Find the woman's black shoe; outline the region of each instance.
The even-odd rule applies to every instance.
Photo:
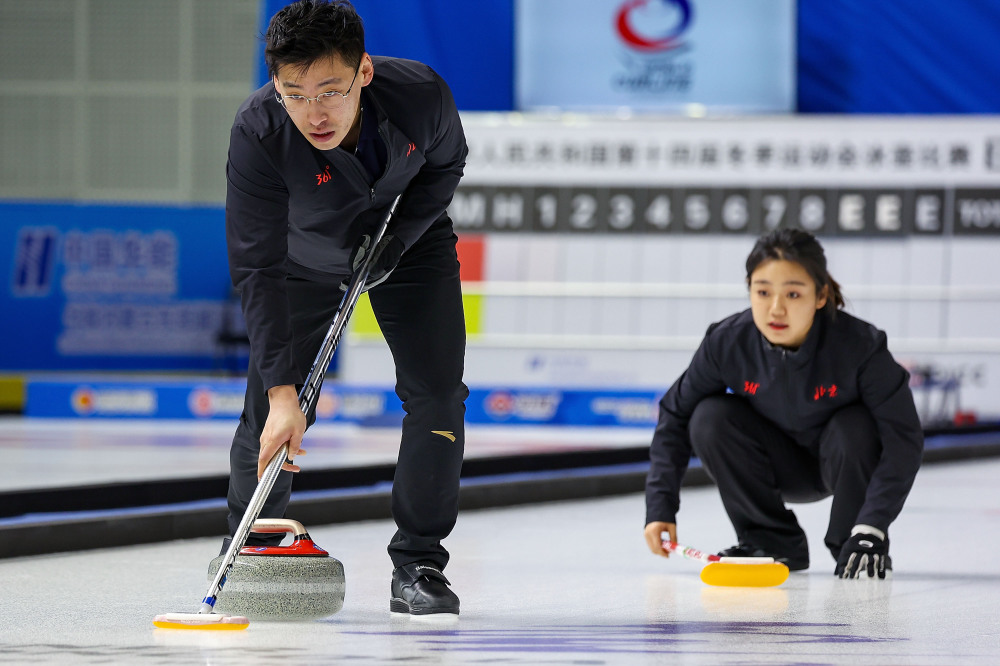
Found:
[[[740,543],[718,553],[719,556],[726,557],[771,557],[777,562],[783,563],[788,567],[789,571],[799,571],[808,569],[809,565],[808,553],[804,556],[792,556],[788,557],[775,555],[745,543]]]

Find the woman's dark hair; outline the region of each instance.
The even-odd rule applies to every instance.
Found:
[[[815,283],[818,294],[827,286],[827,302],[824,309],[831,318],[835,316],[837,309],[844,307],[845,302],[839,285],[828,272],[826,259],[823,248],[814,236],[808,232],[792,228],[774,230],[758,239],[746,262],[746,279],[749,287],[752,274],[761,263],[770,260],[785,260],[797,263],[803,267]]]
[[[273,77],[277,75],[279,68],[289,65],[305,70],[317,61],[338,55],[347,66],[357,69],[365,52],[363,21],[348,0],[300,0],[285,7],[276,13],[271,20],[264,36],[265,48],[264,55],[269,74]]]

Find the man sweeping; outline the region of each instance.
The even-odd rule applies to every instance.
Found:
[[[392,512],[398,529],[387,547],[392,564],[390,611],[413,614],[459,613],[459,600],[443,573],[450,556],[442,544],[457,520],[459,477],[464,447],[464,382],[465,327],[454,229],[446,211],[463,173],[468,146],[449,87],[431,68],[413,61],[371,56],[365,50],[363,23],[348,1],[302,0],[276,13],[265,35],[265,60],[272,79],[241,105],[232,128],[227,169],[226,231],[231,277],[240,294],[251,344],[245,405],[231,448],[229,528],[234,533],[265,465],[284,442],[289,444],[287,473],[301,470],[295,462],[306,427],[316,416],[301,413],[297,395],[342,296],[342,285],[367,254],[375,252],[375,263],[365,288],[395,363],[397,392],[405,412],[392,494]],[[291,493],[292,474],[282,473],[260,515],[265,518],[283,517]],[[385,238],[373,248],[370,238],[392,201],[402,195]],[[270,543],[265,537],[253,537],[251,543]]]

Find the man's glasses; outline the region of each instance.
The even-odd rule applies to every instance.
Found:
[[[342,108],[345,104],[360,71],[360,66],[352,80],[351,85],[345,93],[341,93],[336,91],[325,92],[311,98],[303,95],[279,95],[276,91],[275,96],[277,101],[289,112],[297,112],[306,110],[310,102],[315,101],[321,108],[332,111]]]

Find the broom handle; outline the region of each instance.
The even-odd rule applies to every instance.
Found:
[[[233,565],[239,551],[246,542],[253,524],[263,508],[265,501],[275,482],[288,453],[288,444],[284,443],[277,451],[268,464],[251,498],[246,511],[235,533],[217,572],[202,602],[199,613],[212,613],[218,596],[225,582],[225,579]]]
[[[667,540],[663,540],[663,547],[669,550],[680,554],[685,557],[707,563],[718,562],[722,558],[718,555],[707,554],[699,550],[689,547]]]
[[[299,394],[299,407],[306,416],[314,407],[329,365],[370,272],[376,248],[385,234],[400,199],[399,194],[391,205],[370,245],[371,249],[361,266],[353,275],[307,378]],[[276,452],[267,465],[250,500],[246,511],[236,531],[198,612],[211,613],[221,590],[239,552],[245,543],[279,474],[288,454],[289,446],[286,442]]]
[[[318,397],[324,378],[347,323],[362,292],[371,268],[371,262],[375,255],[375,250],[385,234],[390,220],[400,199],[400,194],[392,203],[380,227],[370,243],[371,250],[365,258],[364,263],[352,277],[336,314],[299,395],[300,408],[305,415],[313,408]]]

